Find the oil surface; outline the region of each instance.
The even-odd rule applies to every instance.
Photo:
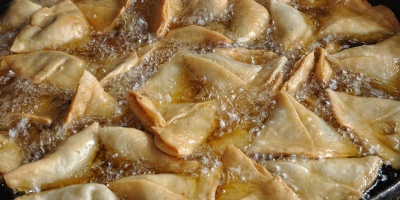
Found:
[[[283,75],[285,81],[289,78],[298,60],[318,47],[328,47],[327,40],[313,41],[307,48],[299,47],[292,51],[286,51],[275,41],[273,25],[251,45],[212,45],[208,44],[194,45],[182,44],[163,40],[150,33],[148,21],[151,16],[149,8],[154,2],[133,0],[122,16],[116,29],[106,33],[91,32],[91,40],[83,44],[77,44],[77,48],[62,50],[85,61],[88,66],[87,70],[99,79],[109,72],[107,67],[109,63],[156,42],[162,42],[162,48],[158,48],[144,59],[140,60],[139,64],[127,72],[118,76],[103,89],[116,99],[121,107],[120,115],[116,117],[84,117],[73,122],[71,128],[66,131],[63,122],[74,94],[70,91],[66,91],[44,83],[36,84],[15,75],[13,71],[6,68],[0,68],[0,119],[8,113],[24,113],[51,117],[55,122],[46,126],[24,119],[13,121],[0,121],[0,133],[11,139],[24,150],[24,158],[22,164],[33,162],[42,158],[68,137],[78,132],[93,121],[97,121],[103,126],[114,126],[131,127],[146,131],[145,128],[128,107],[127,94],[130,90],[137,90],[147,82],[158,70],[159,65],[169,61],[180,51],[199,53],[210,53],[214,48],[242,46],[252,49],[262,49],[286,56],[289,60]],[[270,91],[261,91],[257,89],[238,88],[231,90],[223,90],[216,88],[198,89],[188,84],[188,90],[195,90],[194,101],[199,102],[210,100],[217,100],[221,109],[217,113],[217,128],[203,145],[187,158],[201,161],[202,165],[199,173],[206,173],[219,167],[223,147],[229,142],[245,150],[247,144],[261,130],[276,104],[275,94]],[[350,138],[359,151],[359,157],[373,154],[372,149],[362,149],[357,137],[349,130],[340,126],[333,116],[331,105],[324,90],[330,89],[360,96],[385,98],[398,100],[398,98],[374,86],[374,81],[362,75],[344,71],[334,71],[333,77],[327,85],[322,85],[312,76],[294,95],[297,100],[322,118],[344,136]],[[101,147],[92,167],[87,176],[82,182],[94,182],[106,184],[111,181],[130,175],[146,174],[159,172],[143,161],[131,162],[125,161]],[[168,28],[173,29],[194,24],[204,26],[227,35],[231,34],[227,28],[232,12],[232,7],[220,16],[214,16],[199,12],[189,17],[176,17]],[[310,25],[313,30],[318,30],[323,22],[325,13],[323,9],[308,7],[296,1],[291,1],[292,5],[308,15]],[[19,30],[12,30],[0,26],[0,57],[12,54],[9,49]],[[367,191],[365,198],[372,196],[397,177],[398,172],[389,166],[384,166],[377,182],[376,190]],[[338,50],[368,44],[360,41],[340,41],[334,44]],[[35,0],[43,6],[52,6],[59,2],[58,0]],[[275,156],[254,157],[257,161],[274,160]],[[5,194],[11,197],[10,191],[2,185],[0,195]],[[189,7],[181,13],[190,13]],[[269,6],[263,1],[258,2],[265,6]]]

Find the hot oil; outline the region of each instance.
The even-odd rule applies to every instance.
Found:
[[[0,55],[1,57],[5,55],[9,55],[10,53],[8,50],[10,47],[12,43],[13,38],[15,37],[17,33],[13,31],[9,31],[8,29],[0,27]]]
[[[74,122],[68,131],[63,125],[63,115],[68,109],[74,93],[59,90],[51,86],[34,84],[27,80],[12,76],[12,72],[4,71],[0,78],[0,115],[4,115],[9,112],[17,112],[52,116],[55,121],[49,127],[34,123],[23,119],[1,130],[7,130],[7,137],[12,138],[25,151],[24,164],[38,160],[56,148],[56,146],[73,134],[75,134],[94,121],[99,121],[102,126],[116,126],[131,127],[144,130],[143,125],[136,119],[127,102],[128,91],[138,89],[157,72],[159,65],[170,60],[180,51],[191,51],[195,53],[210,53],[214,47],[209,45],[189,45],[179,44],[169,41],[162,41],[162,46],[140,61],[138,65],[127,72],[116,77],[104,90],[118,100],[121,107],[121,115],[117,118],[85,117]],[[198,92],[194,101],[200,102],[210,100],[218,100],[220,108],[217,114],[217,128],[208,139],[207,143],[198,148],[188,159],[198,159],[202,164],[199,174],[206,173],[221,167],[220,157],[226,145],[233,144],[243,150],[263,127],[276,103],[274,93],[267,91],[263,91],[253,87],[242,87],[229,90],[223,90],[215,88],[204,89]],[[131,5],[123,15],[116,30],[106,33],[91,32],[91,40],[78,49],[68,49],[67,52],[86,61],[89,67],[89,71],[98,78],[103,76],[101,69],[109,60],[118,59],[143,47],[161,40],[149,32],[148,20],[151,6],[145,1],[133,1]],[[371,86],[370,81],[365,76],[342,72],[337,72],[328,86],[322,86],[313,78],[296,93],[295,98],[308,108],[320,116],[346,137],[350,137],[358,146],[357,139],[351,131],[339,126],[334,118],[327,95],[323,91],[327,88],[347,92],[351,94],[387,98],[394,98],[385,92]],[[106,184],[111,181],[130,175],[157,173],[153,168],[140,160],[133,162],[125,161],[101,147],[92,167],[82,182],[96,182]],[[285,81],[290,76],[289,71],[295,63],[307,50],[301,49],[285,53],[275,41],[272,34],[275,27],[271,26],[260,41],[244,47],[270,50],[289,57],[288,69],[284,72]],[[169,29],[177,28],[193,23],[210,27],[214,30],[224,32],[229,23],[232,8],[224,15],[219,17],[211,16],[204,20],[202,13],[185,20],[176,17]],[[16,32],[3,32],[0,36],[0,56],[11,54],[8,49]],[[243,188],[240,183],[228,185],[217,193],[224,194],[224,189],[230,189]],[[259,162],[276,159],[272,156],[264,155],[256,158]],[[315,8],[300,7],[305,13],[314,13]],[[57,1],[50,0],[38,2],[47,5],[54,5]],[[52,107],[49,112],[43,111],[45,106]],[[267,7],[263,0],[259,2]],[[318,22],[313,25],[318,28]],[[348,48],[344,44],[341,48]]]
[[[215,136],[222,137],[224,134],[234,132],[239,126],[260,127],[269,114],[269,109],[273,101],[273,95],[267,91],[261,91],[257,88],[247,87],[249,88],[240,88],[229,90],[212,89],[208,90],[202,90],[198,96],[199,101],[212,100],[218,100],[220,103],[220,108],[218,112],[218,127],[215,132]]]
[[[15,141],[20,147],[24,147],[25,155],[23,163],[28,163],[36,160],[42,157],[52,149],[60,142],[65,139],[65,135],[64,131],[60,131],[58,126],[56,123],[52,128],[50,125],[39,122],[32,121],[28,118],[14,119],[11,121],[8,120],[11,113],[23,113],[41,116],[47,118],[57,121],[60,116],[68,107],[69,100],[72,96],[72,94],[55,88],[44,86],[38,86],[29,81],[15,77],[10,83],[3,87],[1,96],[2,102],[0,105],[0,114],[2,117],[0,128],[8,133],[6,136]]]
[[[127,161],[119,158],[118,154],[114,154],[104,149],[101,149],[96,158],[94,162],[91,170],[89,174],[90,180],[93,182],[106,184],[111,181],[120,179],[124,177],[135,175],[150,174],[154,174],[155,172],[151,167],[151,166],[140,160],[134,161]]]

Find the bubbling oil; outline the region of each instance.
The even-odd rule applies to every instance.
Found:
[[[129,71],[114,78],[111,84],[107,85],[104,89],[116,99],[121,107],[121,115],[117,118],[91,117],[84,117],[73,122],[70,128],[66,129],[63,124],[63,119],[71,103],[74,93],[58,89],[50,85],[42,84],[35,84],[28,80],[18,77],[11,71],[7,69],[0,69],[0,117],[10,113],[23,113],[44,115],[50,117],[55,121],[50,125],[43,125],[32,122],[24,118],[11,124],[0,123],[1,133],[15,141],[19,146],[24,148],[24,155],[23,164],[33,162],[42,158],[71,135],[77,133],[95,120],[103,126],[113,126],[132,127],[141,130],[145,130],[143,124],[137,119],[129,108],[127,100],[127,93],[131,90],[137,90],[156,73],[159,65],[170,60],[180,51],[188,51],[196,53],[209,53],[216,47],[208,44],[194,45],[180,44],[170,41],[164,41],[149,32],[148,18],[151,17],[149,8],[153,2],[134,0],[123,14],[116,29],[106,33],[91,32],[91,40],[84,44],[80,44],[78,49],[65,49],[66,52],[83,60],[88,64],[90,72],[98,78],[104,75],[102,70],[109,60],[119,59],[147,45],[162,41],[162,47],[157,49],[144,59],[140,60],[139,64]],[[201,162],[200,174],[206,174],[222,166],[220,159],[223,147],[227,145],[226,140],[244,149],[253,138],[264,126],[276,103],[276,98],[274,93],[270,91],[261,91],[257,88],[241,88],[232,89],[208,88],[200,89],[193,100],[197,102],[212,100],[218,100],[220,108],[217,113],[217,127],[205,143],[185,159],[195,159]],[[359,155],[368,155],[373,154],[368,150],[362,149],[356,137],[351,131],[340,126],[333,116],[332,109],[326,93],[322,92],[327,88],[360,96],[397,99],[384,91],[372,86],[372,81],[362,75],[358,75],[342,71],[336,71],[332,79],[326,87],[322,85],[313,77],[293,95],[298,101],[321,117],[345,137],[349,137],[359,149]],[[84,182],[94,182],[106,184],[111,181],[131,175],[158,173],[143,160],[131,161],[125,161],[101,147],[97,156]],[[284,51],[281,46],[277,44],[272,34],[275,28],[271,26],[261,38],[251,45],[240,45],[236,44],[227,47],[241,46],[253,49],[264,49],[286,56],[289,60],[283,75],[285,80],[289,78],[291,70],[297,61],[306,53],[323,44],[319,43],[309,49],[299,49],[292,51]],[[227,12],[220,16],[212,16],[200,13],[189,18],[174,18],[170,28],[176,28],[190,24],[197,24],[219,30],[220,24],[223,28],[228,26],[232,10],[232,5]],[[9,50],[11,44],[18,31],[3,30],[0,26],[0,57],[11,54]],[[315,30],[319,25],[315,16],[324,15],[322,9],[305,7],[295,1],[291,1],[302,11],[311,15],[311,20]],[[261,163],[267,161],[277,159],[276,155],[254,155],[253,159]],[[59,0],[35,0],[41,5],[50,6],[60,2]],[[309,159],[293,155],[290,159]],[[348,44],[341,44],[341,48],[349,48]],[[267,7],[266,1],[257,1]],[[221,188],[218,193],[225,193]],[[228,184],[227,188],[236,186]]]

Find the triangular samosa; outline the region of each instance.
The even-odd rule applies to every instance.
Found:
[[[149,28],[152,33],[159,37],[162,37],[167,33],[169,25],[173,18],[177,16],[182,9],[182,1],[180,0],[155,0],[155,2],[151,10],[149,25]]]
[[[218,169],[216,172],[200,175],[202,176],[177,174],[153,174],[133,176],[123,178],[109,183],[110,189],[116,193],[123,196],[128,200],[143,199],[163,200],[168,199],[174,200],[197,199],[213,199],[215,196],[216,189],[219,183],[220,177]]]
[[[70,180],[82,178],[85,169],[87,169],[91,164],[96,155],[99,146],[98,129],[99,124],[95,122],[80,132],[70,137],[57,147],[52,153],[48,154],[43,158],[37,161],[23,165],[5,174],[4,175],[4,179],[8,187],[18,191],[39,191],[43,189],[56,187],[61,185],[68,184]]]
[[[347,49],[331,55],[327,56],[328,60],[332,63],[332,67],[338,69],[347,71],[358,74],[362,74],[376,82],[379,87],[394,95],[400,96],[400,82],[398,81],[400,76],[400,62],[398,61],[400,56],[400,48],[398,48],[400,41],[400,33],[397,34],[376,44],[359,46]]]
[[[268,11],[265,7],[253,0],[234,0],[233,13],[232,18],[230,22],[230,29],[234,36],[235,36],[238,43],[252,43],[256,39],[265,34],[269,25],[270,16]]]
[[[58,51],[35,51],[35,52],[24,54],[16,54],[5,56],[1,62],[1,67],[7,67],[15,72],[17,75],[30,80],[36,84],[46,82],[59,88],[72,91],[76,89],[79,80],[85,68],[87,67],[84,61],[74,56]]]
[[[116,116],[119,111],[119,105],[117,101],[108,93],[104,91],[104,90],[96,78],[88,71],[84,71],[79,82],[75,95],[69,109],[65,122],[68,124],[73,120],[85,116],[98,116],[109,117]]]
[[[34,13],[42,8],[42,6],[33,2],[29,0],[13,0],[8,7],[6,11],[0,19],[0,23],[3,27],[7,27],[12,29],[16,29],[22,27]]]
[[[253,154],[259,153],[264,154],[304,155],[312,157],[345,157],[357,155],[357,150],[348,138],[345,138],[337,132],[324,121],[314,113],[306,108],[298,102],[286,92],[282,91],[278,93],[278,102],[271,115],[265,124],[265,128],[261,130],[259,135],[255,137],[247,152]]]
[[[216,199],[220,200],[243,199],[282,199],[280,200],[298,199],[295,193],[284,183],[280,177],[275,177],[267,170],[262,166],[253,161],[238,149],[232,145],[228,145],[223,155],[222,160],[224,171],[225,179],[220,187],[219,191],[224,191],[223,193],[217,194]]]
[[[400,168],[400,126],[400,102],[396,100],[367,97],[361,97],[345,94],[345,93],[328,90],[329,97],[332,103],[333,112],[336,118],[341,125],[351,128],[358,138],[365,151],[366,152],[377,155],[383,158],[383,160],[390,163],[396,169]]]
[[[50,190],[38,193],[30,194],[22,196],[17,198],[19,200],[46,200],[50,199],[65,200],[77,199],[98,200],[118,200],[119,198],[108,188],[104,185],[95,183],[91,183],[87,184],[80,184],[68,186],[57,189]]]
[[[166,154],[159,150],[155,145],[153,139],[151,135],[141,131],[133,128],[115,127],[104,127],[99,129],[100,138],[106,149],[113,152],[118,153],[119,157],[125,160],[135,161],[139,161],[149,163],[151,167],[155,168],[155,169],[164,173],[171,172],[178,173],[191,172],[199,167],[199,163],[195,161],[179,159]]]
[[[85,16],[89,23],[97,30],[101,32],[105,32],[114,28],[117,24],[117,20],[124,12],[127,6],[129,6],[132,0],[73,0],[77,6],[82,12]]]
[[[291,6],[277,0],[270,0],[270,15],[276,29],[273,33],[276,39],[277,43],[282,45],[284,50],[288,51],[289,50],[297,49],[303,47],[307,44],[312,31],[307,19],[303,13]]]
[[[298,195],[300,199],[359,199],[362,197],[362,193],[374,183],[378,175],[380,167],[382,163],[380,158],[376,156],[370,156],[372,157],[352,158],[337,158],[318,160],[279,161],[281,160],[267,162],[266,165],[267,169],[271,171],[273,174],[280,175],[285,183]]]
[[[79,9],[71,0],[66,0],[49,8],[45,7],[39,10],[32,15],[29,22],[15,38],[10,49],[11,52],[27,52],[44,49],[49,49],[66,46],[68,43],[82,41],[89,36],[90,26]]]

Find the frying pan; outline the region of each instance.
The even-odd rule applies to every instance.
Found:
[[[400,200],[400,171],[394,169],[390,166],[386,165],[382,165],[381,172],[377,180],[374,185],[370,190],[366,192],[365,199],[372,200]],[[390,8],[395,14],[397,18],[400,22],[400,0],[367,0],[373,5],[384,5]],[[4,180],[0,176],[0,200],[12,200],[16,196],[12,190],[5,185]],[[0,6],[0,17],[9,6],[9,5],[12,0],[1,0],[2,2]]]

